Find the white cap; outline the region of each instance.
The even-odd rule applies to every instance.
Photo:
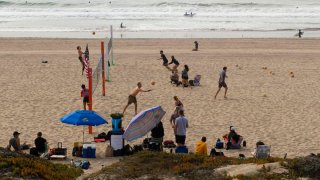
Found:
[[[231,130],[234,131],[237,129],[235,127],[231,127]]]

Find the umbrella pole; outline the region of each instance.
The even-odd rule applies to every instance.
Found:
[[[84,125],[83,127],[83,144],[84,142]]]

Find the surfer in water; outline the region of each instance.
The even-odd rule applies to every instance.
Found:
[[[301,29],[299,29],[298,36],[300,39],[302,37],[303,33]]]

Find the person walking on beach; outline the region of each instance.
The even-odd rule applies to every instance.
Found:
[[[179,116],[180,117],[176,118],[174,128],[176,142],[178,145],[179,146],[184,146],[186,138],[186,132],[188,127],[189,127],[187,118],[185,118],[184,114],[184,110],[180,110],[179,112]]]
[[[81,86],[82,90],[81,91],[81,97],[83,97],[83,107],[85,111],[86,109],[87,104],[88,106],[89,100],[89,91],[83,83]]]
[[[179,111],[181,110],[185,110],[183,109],[183,105],[182,102],[177,98],[179,97],[175,96],[173,98],[175,102],[175,108],[173,114],[171,115],[170,122],[172,126],[173,127],[174,127],[175,121],[175,119],[179,117]]]
[[[168,66],[168,60],[163,52],[163,50],[160,50],[160,55],[162,56],[158,59],[162,59],[163,61],[163,67],[164,65],[167,69],[171,70]]]
[[[137,87],[133,89],[132,93],[130,94],[128,98],[128,102],[123,111],[123,115],[124,114],[127,108],[130,104],[134,103],[135,107],[135,116],[137,113],[137,102],[136,97],[139,93],[140,92],[150,92],[151,90],[152,89],[146,90],[141,89],[142,87],[142,86],[141,82],[138,82],[137,85]]]
[[[179,65],[179,63],[175,58],[174,56],[171,56],[171,60],[172,59],[170,63],[169,62],[169,66],[170,64],[174,64],[173,69],[172,67],[172,71],[177,71],[175,72],[179,71],[177,69]]]
[[[196,41],[194,41],[195,47],[193,50],[194,51],[198,51],[198,42]]]
[[[298,35],[300,39],[302,37],[303,33],[301,29],[299,29]]]
[[[224,96],[225,100],[227,98],[226,96],[228,88],[226,83],[225,82],[225,78],[227,78],[226,71],[227,71],[227,67],[223,67],[223,71],[220,72],[220,75],[218,85],[218,89],[214,98],[216,99],[217,96],[221,89],[221,87],[224,87],[225,88],[225,92]]]
[[[78,54],[79,57],[78,57],[82,65],[82,76],[85,68],[84,62],[82,56],[84,54],[81,50],[81,47],[79,46],[77,46]]]

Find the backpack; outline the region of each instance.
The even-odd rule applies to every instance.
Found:
[[[185,146],[179,146],[175,149],[175,153],[186,153],[187,155],[188,151],[188,148]]]
[[[125,156],[132,155],[133,154],[133,150],[131,146],[128,144],[124,146],[123,151],[123,155],[127,155]]]
[[[39,156],[38,150],[34,147],[30,148],[30,155]]]

